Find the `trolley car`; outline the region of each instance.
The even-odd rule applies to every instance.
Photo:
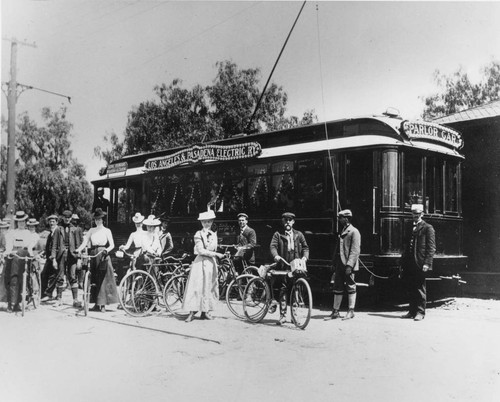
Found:
[[[93,182],[95,189],[106,186],[110,193],[109,224],[115,234],[128,234],[131,229],[131,218],[137,212],[168,216],[175,247],[180,251],[192,252],[192,237],[199,226],[196,220],[199,213],[210,208],[216,212],[216,230],[223,243],[233,243],[239,230],[236,217],[240,211],[249,214],[249,225],[256,230],[260,246],[256,251],[257,263],[270,263],[269,243],[274,232],[280,225],[282,212],[291,211],[297,215],[295,227],[304,233],[310,248],[309,275],[314,292],[328,290],[332,264],[338,232],[337,211],[348,208],[353,211],[353,223],[360,231],[362,236],[360,281],[374,282],[373,278],[393,278],[399,267],[405,234],[412,225],[411,204],[422,203],[425,209],[425,219],[436,228],[437,251],[434,262],[434,275],[447,275],[464,270],[468,260],[463,254],[463,218],[461,212],[461,165],[464,159],[460,152],[463,142],[459,132],[433,123],[403,120],[399,115],[385,113],[381,115],[337,120],[289,129],[248,135],[239,135],[213,142],[123,157],[101,170],[101,177]]]

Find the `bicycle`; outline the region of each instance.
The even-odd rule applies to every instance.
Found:
[[[271,313],[274,313],[276,304],[273,286],[271,286],[271,280],[273,276],[287,275],[292,278],[292,286],[289,299],[292,321],[297,328],[301,329],[305,329],[311,318],[313,302],[311,288],[307,281],[307,271],[303,270],[275,270],[277,263],[264,266],[261,272],[261,276],[251,279],[248,283],[243,294],[243,310],[246,318],[250,321],[256,323],[262,321],[272,306]],[[285,261],[286,265],[291,265]]]
[[[217,246],[223,250],[224,257],[219,260],[218,267],[218,273],[219,293],[220,297],[224,299],[229,286],[232,281],[236,279],[239,275],[236,270],[234,264],[234,257],[228,249],[235,248],[233,249],[249,248],[244,246],[243,247],[236,245],[227,245],[221,244]],[[246,259],[242,259],[243,266],[243,270],[242,274],[247,274],[258,275],[258,267],[249,265],[245,260]]]
[[[39,268],[33,264],[33,260],[37,257],[21,256],[15,254],[7,257],[11,259],[17,258],[24,261],[24,267],[22,276],[21,299],[21,314],[23,317],[28,306],[31,302],[35,310],[40,303],[41,297],[41,276]]]
[[[221,295],[225,300],[229,310],[237,317],[242,319],[245,318],[243,310],[243,293],[246,286],[250,280],[258,276],[258,267],[248,265],[244,259],[242,260],[243,264],[243,273],[239,276],[235,269],[233,259],[228,249],[231,248],[237,248],[240,246],[234,245],[218,245],[222,248],[226,248],[224,252],[225,256],[221,261],[218,268],[219,270],[218,278],[219,282],[219,290]]]
[[[120,283],[118,291],[121,306],[129,315],[137,317],[144,316],[152,312],[157,305],[161,303],[162,296],[168,310],[168,306],[165,301],[164,290],[169,278],[181,273],[187,264],[182,264],[187,255],[185,254],[180,258],[176,258],[172,256],[168,256],[163,260],[155,256],[147,255],[154,261],[144,265],[144,269],[136,269],[132,270],[126,274]],[[160,290],[161,286],[162,292]]]
[[[91,259],[95,258],[105,251],[104,249],[93,255],[89,255],[88,253],[80,254],[79,258],[81,258],[82,262],[82,270],[86,266],[85,270],[83,286],[83,307],[84,315],[87,316],[88,314],[92,287],[95,286],[92,282],[91,274],[89,266]]]

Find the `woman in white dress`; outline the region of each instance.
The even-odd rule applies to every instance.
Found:
[[[224,254],[216,252],[217,248],[217,234],[210,229],[215,218],[215,214],[213,210],[200,213],[198,220],[201,222],[202,230],[196,232],[194,239],[194,253],[196,257],[192,264],[184,296],[183,309],[190,312],[185,322],[190,322],[194,319],[194,315],[199,311],[201,312],[201,318],[212,320],[213,318],[209,311],[214,310],[219,297],[217,263],[216,257],[223,258]]]
[[[111,231],[103,225],[103,219],[107,214],[97,207],[93,215],[96,226],[90,229],[83,238],[83,242],[75,251],[79,254],[86,246],[90,255],[100,255],[90,259],[91,287],[90,301],[96,304],[91,310],[96,311],[105,312],[105,305],[113,304],[119,302],[117,288],[114,276],[113,268],[108,253],[114,249],[114,243]]]

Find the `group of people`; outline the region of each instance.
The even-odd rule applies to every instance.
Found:
[[[91,302],[96,303],[91,310],[105,312],[105,305],[119,302],[114,272],[109,254],[115,247],[111,230],[103,225],[107,213],[97,206],[92,216],[96,226],[84,233],[77,223],[78,216],[69,211],[63,211],[62,216],[50,215],[47,219],[49,229],[45,236],[38,235],[35,229],[39,222],[19,210],[14,216],[15,226],[12,230],[8,222],[0,221],[0,249],[5,251],[4,285],[7,290],[8,311],[19,310],[20,294],[20,279],[24,268],[22,260],[14,257],[35,256],[45,253],[45,264],[42,271],[42,303],[53,299],[56,291],[55,301],[60,304],[63,291],[68,283],[71,289],[74,307],[79,308],[81,304],[78,299],[79,273],[81,266],[81,254],[86,248],[90,261],[90,269],[92,280]],[[218,251],[217,233],[211,230],[216,217],[213,209],[199,214],[200,229],[194,234],[194,258],[187,283],[182,308],[189,313],[186,322],[191,322],[199,311],[203,319],[213,319],[212,313],[219,298],[217,263],[224,255]],[[402,276],[410,295],[409,312],[402,317],[421,321],[425,316],[426,295],[425,276],[427,271],[431,270],[435,249],[435,233],[433,227],[423,220],[423,206],[415,203],[411,209],[414,224],[402,256]],[[355,274],[359,269],[359,259],[361,248],[361,236],[359,230],[352,225],[352,211],[347,209],[337,212],[341,228],[333,264],[333,312],[324,320],[353,319],[356,301],[356,287]],[[160,219],[151,214],[147,218],[139,212],[131,218],[137,229],[130,235],[126,244],[120,246],[119,250],[141,249],[135,266],[140,270],[154,258],[167,256],[174,248],[172,237],[168,231],[168,219]],[[279,270],[285,269],[295,260],[306,262],[309,258],[309,247],[303,233],[294,229],[295,215],[286,211],[281,218],[281,228],[274,233],[269,246],[269,250]],[[256,231],[248,225],[249,216],[243,212],[237,215],[240,232],[237,237],[237,251],[234,258],[235,267],[240,274],[246,264],[254,264],[257,241]],[[278,304],[281,312],[277,324],[281,325],[286,322],[287,298],[292,280],[284,274],[273,279],[272,286],[279,289]],[[344,293],[347,293],[347,314],[343,317],[339,315]]]

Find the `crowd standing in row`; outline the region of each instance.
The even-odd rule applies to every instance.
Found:
[[[96,207],[92,215],[95,225],[85,233],[77,224],[78,216],[70,211],[63,211],[61,219],[55,214],[46,218],[50,230],[39,235],[35,230],[39,222],[19,210],[14,217],[15,226],[11,230],[8,222],[0,221],[0,249],[7,257],[2,260],[4,281],[0,285],[6,295],[9,311],[19,310],[20,294],[20,280],[24,268],[23,261],[16,257],[33,256],[37,258],[44,253],[45,263],[42,272],[42,302],[53,300],[60,305],[63,291],[69,285],[73,298],[73,307],[80,308],[81,304],[78,299],[78,289],[81,284],[81,254],[85,249],[90,257],[90,270],[93,284],[90,301],[95,304],[92,310],[104,312],[107,304],[119,303],[114,271],[109,254],[115,247],[111,230],[104,226],[105,211],[101,208],[107,200],[98,197],[94,203]],[[219,298],[217,271],[218,260],[225,255],[218,251],[217,233],[211,230],[216,217],[213,209],[199,214],[198,220],[203,227],[194,234],[194,250],[195,258],[191,266],[182,308],[189,313],[186,322],[191,322],[199,311],[202,318],[213,319],[212,312]],[[423,205],[417,204],[411,207],[414,225],[402,257],[402,277],[410,295],[409,312],[402,317],[421,321],[425,316],[426,291],[425,284],[425,273],[431,269],[435,250],[435,235],[433,227],[423,220]],[[334,297],[332,313],[325,320],[342,318],[339,312],[344,293],[347,293],[348,311],[343,319],[354,319],[356,296],[355,274],[359,269],[359,259],[361,248],[361,234],[351,223],[353,215],[351,210],[343,210],[338,213],[341,228],[333,264],[333,291]],[[119,246],[120,250],[139,250],[136,265],[137,269],[142,269],[155,258],[163,258],[174,250],[172,237],[168,231],[168,219],[158,219],[153,214],[145,218],[140,212],[131,217],[137,229],[130,234],[126,244]],[[295,214],[286,211],[282,216],[282,228],[274,233],[268,250],[277,264],[277,269],[284,270],[293,262],[299,260],[304,264],[309,258],[309,247],[303,233],[293,228],[295,221]],[[237,237],[237,251],[233,260],[238,273],[242,273],[245,264],[254,264],[257,239],[256,231],[248,226],[248,214],[241,213],[237,215],[240,232]],[[276,324],[281,325],[286,322],[287,304],[287,295],[290,291],[291,281],[287,275],[272,278],[271,285],[279,289],[279,299],[280,317]]]

